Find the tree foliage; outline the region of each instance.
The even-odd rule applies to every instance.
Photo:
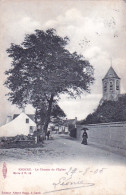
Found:
[[[50,116],[50,122],[53,122],[57,120],[59,121],[66,117],[66,115],[62,109],[56,104],[54,103],[52,106],[52,108]],[[43,125],[45,121],[47,116],[46,117],[47,111],[46,109],[45,111],[45,107],[44,105],[41,107],[36,109],[35,116],[35,120],[38,126],[39,125]]]
[[[84,91],[89,92],[89,86],[94,82],[93,73],[93,68],[88,61],[84,60],[84,58],[76,53],[71,53],[66,49],[66,45],[69,43],[69,39],[67,37],[63,38],[57,35],[55,29],[49,29],[45,31],[39,30],[35,30],[35,33],[26,35],[23,42],[19,45],[12,43],[9,49],[7,49],[8,56],[12,59],[11,67],[5,74],[8,76],[5,84],[10,90],[9,94],[9,99],[12,103],[17,105],[18,107],[22,107],[30,102],[36,109],[39,108],[45,109],[46,113],[45,125],[44,129],[46,132],[50,118],[53,103],[56,103],[59,99],[59,95],[62,93],[66,93],[73,97],[80,95]]]
[[[117,100],[119,101],[104,101],[102,105],[99,105],[95,112],[92,112],[94,113],[88,115],[86,119],[81,121],[80,123],[83,124],[93,124],[98,123],[115,122],[126,121],[126,95],[124,95]]]

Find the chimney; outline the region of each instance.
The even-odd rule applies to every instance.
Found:
[[[24,114],[25,112],[25,107],[22,107],[21,109]]]

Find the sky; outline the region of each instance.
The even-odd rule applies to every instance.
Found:
[[[0,125],[4,124],[7,116],[16,113],[22,112],[19,110],[7,100],[5,94],[9,91],[3,84],[6,79],[4,72],[11,67],[11,59],[7,56],[6,49],[9,48],[11,43],[20,44],[24,39],[25,34],[33,33],[35,29],[45,30],[49,28],[55,28],[59,36],[67,36],[70,38],[70,42],[67,48],[72,52],[76,51],[78,54],[82,54],[90,63],[94,68],[95,81],[91,88],[91,93],[89,94],[85,93],[76,99],[72,99],[62,94],[59,104],[67,115],[67,118],[78,118],[78,120],[84,119],[88,114],[93,112],[97,107],[102,96],[102,80],[111,65],[111,58],[112,60],[112,65],[117,74],[121,79],[121,94],[126,92],[126,51],[126,2],[122,0],[109,0],[104,1],[86,0],[49,0],[51,1],[43,0],[0,0],[0,11],[1,15],[0,20],[0,30],[1,28],[0,37],[0,87],[1,91],[0,96]],[[33,113],[34,109],[30,106],[27,106],[26,113]]]

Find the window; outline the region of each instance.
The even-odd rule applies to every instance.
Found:
[[[29,123],[29,119],[27,117],[26,119],[26,123]]]
[[[116,90],[119,90],[119,81],[117,79],[116,84]]]
[[[105,81],[104,86],[104,92],[108,91],[107,90],[107,83]]]
[[[41,127],[41,125],[38,125],[37,127],[38,131]]]
[[[113,83],[114,82],[110,81],[110,89],[112,92],[113,88]]]
[[[33,126],[30,126],[30,134],[34,133],[33,132]]]

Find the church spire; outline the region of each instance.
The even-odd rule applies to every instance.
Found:
[[[120,79],[117,74],[114,70],[112,66],[111,66],[108,71],[104,78],[102,79],[105,80],[103,79],[114,78]]]
[[[116,101],[117,100],[120,93],[120,79],[115,71],[112,66],[112,58],[111,60],[111,66],[105,76],[102,80],[103,92],[103,100],[107,100],[107,101],[109,100],[114,101],[112,100]]]

